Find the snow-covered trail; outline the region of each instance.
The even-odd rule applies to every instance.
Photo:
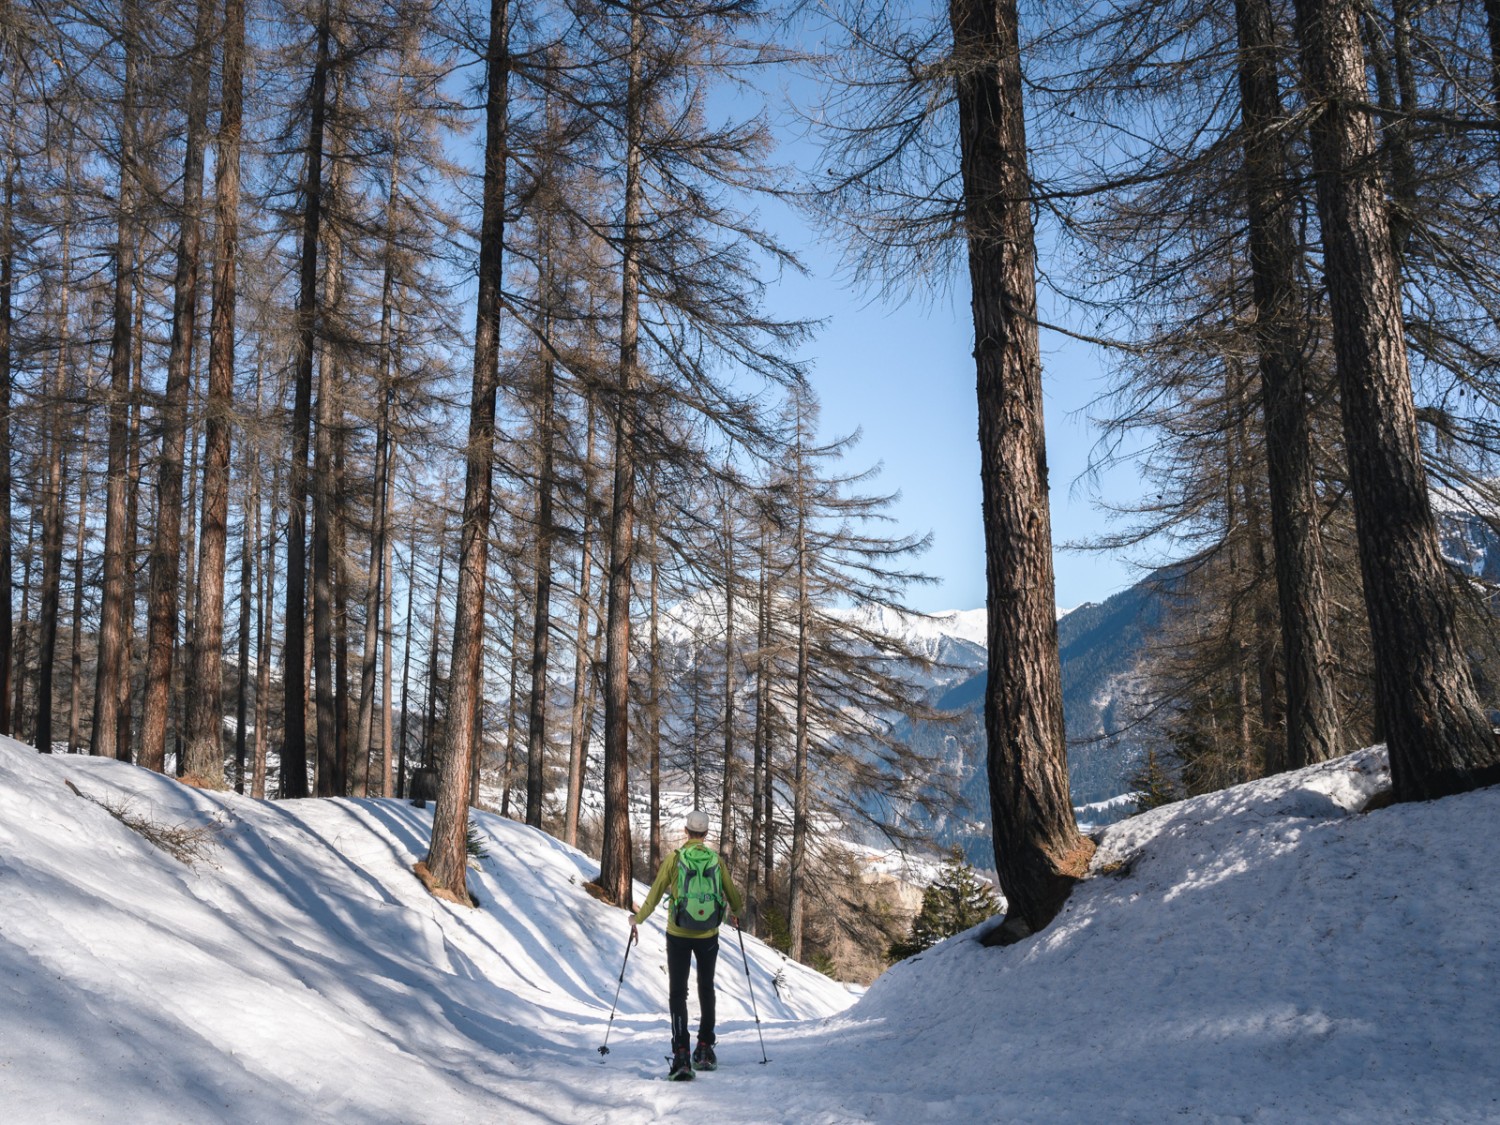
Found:
[[[1048,931],[1008,949],[985,950],[964,934],[888,971],[857,1004],[836,984],[748,941],[769,1063],[763,1067],[737,944],[725,941],[718,971],[722,1069],[690,1083],[665,1083],[665,944],[658,917],[631,956],[606,1060],[598,1055],[624,951],[625,917],[582,892],[593,864],[550,838],[497,816],[477,816],[489,854],[471,880],[483,904],[472,911],[432,900],[409,871],[425,847],[429,813],[390,801],[261,802],[201,792],[117,762],[48,757],[0,742],[0,1122],[711,1122],[840,1125],[851,1122],[1500,1122],[1500,865],[1493,860],[1500,787],[1430,803],[1359,812],[1386,781],[1379,749],[1157,810],[1105,829],[1092,876]],[[101,800],[128,799],[161,823],[224,821],[213,863],[186,868],[62,785],[64,777]]]
[[[4,1121],[643,1121],[712,1101],[722,1121],[766,1121],[759,1056],[741,950],[726,939],[717,980],[725,1068],[698,1087],[649,1081],[664,1072],[666,985],[661,911],[632,952],[605,1060],[599,1054],[629,930],[625,914],[596,902],[581,888],[597,865],[549,837],[494,815],[475,815],[488,854],[470,880],[482,907],[473,911],[432,900],[409,870],[425,851],[431,813],[394,800],[267,802],[196,790],[121,763],[87,758],[51,758],[6,740],[0,751],[0,1099]],[[765,1033],[772,1044],[798,1021],[834,1013],[853,999],[842,988],[752,940],[746,941]],[[88,795],[168,824],[223,824],[209,862],[190,868],[171,859],[98,806],[67,791],[66,779]]]

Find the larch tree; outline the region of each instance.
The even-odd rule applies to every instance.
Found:
[[[110,351],[108,455],[102,597],[90,752],[95,756],[129,758],[129,738],[121,738],[121,698],[128,690],[130,608],[127,542],[134,534],[128,499],[131,415],[138,238],[138,90],[140,0],[124,0],[119,17],[122,77],[117,132],[116,236],[113,248],[114,289]]]
[[[294,400],[291,418],[291,458],[288,478],[283,663],[283,732],[280,776],[281,796],[297,798],[308,796],[306,623],[307,619],[307,506],[312,417],[312,395],[320,299],[318,258],[323,210],[323,170],[331,59],[330,45],[332,13],[330,0],[322,0],[314,29],[316,52],[308,93],[308,126],[302,167],[302,211],[295,327]]]
[[[187,54],[186,139],[179,210],[170,341],[161,413],[162,436],[156,491],[156,524],[150,556],[149,615],[142,724],[141,765],[160,771],[164,767],[174,660],[178,637],[179,604],[182,600],[183,494],[188,405],[194,359],[201,265],[202,222],[210,72],[211,0],[199,0]],[[201,780],[215,788],[223,783],[223,753],[216,747],[211,759],[195,763],[207,770]]]
[[[481,198],[477,306],[463,516],[447,719],[431,844],[425,862],[434,891],[466,903],[467,830],[480,705],[490,521],[492,504],[496,401],[499,377],[501,302],[506,197],[509,57],[509,13],[507,0],[491,0],[485,61],[485,136]]]
[[[246,10],[244,0],[225,0],[223,14],[220,114],[215,157],[214,238],[202,503],[202,544],[199,556],[198,601],[187,691],[186,771],[214,782],[222,778],[223,638],[235,354],[235,315],[239,230],[240,176]],[[248,670],[248,572],[242,568],[239,661],[242,685]],[[243,792],[245,745],[245,691],[241,689],[237,710],[237,787]],[[244,530],[246,567],[251,560],[249,527]]]
[[[982,490],[986,549],[989,671],[984,709],[996,864],[1008,908],[1007,927],[1022,934],[1042,928],[1054,917],[1086,865],[1093,848],[1078,833],[1071,806],[1062,707],[1036,303],[1036,254],[1032,220],[1016,4],[1011,0],[950,0],[963,190],[963,221],[968,254],[978,392]]]
[[[1455,594],[1443,565],[1419,445],[1403,321],[1400,277],[1373,122],[1366,108],[1366,64],[1355,5],[1347,0],[1296,0],[1300,68],[1312,114],[1310,139],[1328,286],[1344,434],[1375,665],[1377,702],[1390,755],[1394,790],[1399,800],[1425,799],[1474,788],[1500,776],[1500,750],[1474,686],[1456,624]]]

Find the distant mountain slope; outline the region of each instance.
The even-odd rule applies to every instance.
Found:
[[[1065,721],[1069,739],[1069,769],[1073,801],[1078,805],[1106,801],[1125,791],[1137,761],[1137,748],[1128,737],[1101,741],[1100,736],[1114,730],[1120,721],[1118,691],[1121,681],[1132,673],[1149,634],[1161,621],[1162,601],[1154,576],[1097,604],[1085,604],[1065,614],[1058,622]],[[940,846],[959,843],[977,866],[988,867],[994,862],[988,833],[989,789],[983,765],[983,706],[987,677],[981,652],[974,673],[937,696],[936,706],[957,716],[947,724],[917,724],[904,732],[923,753],[938,758],[959,781],[961,807],[937,818],[930,831]]]

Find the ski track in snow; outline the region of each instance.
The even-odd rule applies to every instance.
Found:
[[[664,910],[651,919],[629,961],[605,1060],[599,1054],[624,952],[626,917],[582,891],[598,865],[552,838],[492,814],[475,815],[489,853],[470,881],[482,904],[474,912],[431,899],[409,871],[425,850],[431,812],[377,799],[268,802],[195,790],[116,761],[44,755],[0,739],[0,1122],[570,1122],[723,1121],[727,1123],[1222,1121],[1500,1121],[1496,920],[1500,881],[1486,829],[1500,821],[1500,789],[1362,814],[1356,811],[1387,781],[1380,749],[1150,812],[1105,829],[1092,876],[1049,930],[1008,949],[986,950],[964,934],[888,971],[858,1003],[840,986],[747,939],[769,1064],[763,1066],[737,941],[726,931],[718,969],[721,1069],[689,1083],[666,1083]],[[64,778],[101,800],[125,800],[160,823],[224,823],[210,861],[188,868],[64,787]]]

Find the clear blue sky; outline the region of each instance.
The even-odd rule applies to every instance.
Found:
[[[801,354],[812,362],[811,380],[821,399],[824,437],[840,436],[861,428],[863,441],[850,453],[848,469],[883,466],[874,488],[902,494],[894,513],[903,533],[933,533],[932,548],[918,564],[941,583],[910,590],[909,604],[923,611],[982,608],[985,592],[975,381],[967,276],[944,287],[932,280],[919,281],[905,303],[885,303],[847,283],[840,270],[839,251],[797,211],[777,201],[757,201],[762,223],[801,258],[811,276],[786,276],[771,288],[771,311],[786,317],[823,319],[827,322]],[[1085,540],[1107,526],[1097,498],[1129,503],[1139,490],[1138,477],[1132,468],[1116,469],[1094,486],[1080,480],[1098,435],[1087,419],[1087,405],[1105,389],[1105,365],[1097,349],[1053,334],[1042,334],[1046,423],[1054,542]],[[759,92],[726,91],[726,107],[732,115],[744,114],[748,97],[769,110],[781,147],[774,160],[786,166],[816,167],[821,155],[791,103],[806,109],[821,100],[818,84],[809,73],[775,67],[761,78]],[[1056,551],[1056,602],[1063,608],[1100,601],[1143,576],[1133,561],[1096,552]]]
[[[911,604],[924,611],[981,608],[985,598],[975,386],[966,278],[935,299],[920,291],[901,305],[884,304],[850,288],[839,278],[836,248],[827,246],[799,217],[778,211],[775,229],[803,258],[813,275],[783,278],[770,295],[774,309],[784,314],[828,319],[804,353],[813,363],[811,380],[823,403],[823,433],[829,437],[863,429],[863,439],[850,456],[850,469],[882,464],[878,488],[902,493],[895,513],[904,532],[933,532],[933,546],[920,565],[942,583],[911,591]],[[1103,390],[1104,366],[1093,348],[1052,335],[1043,337],[1045,405],[1055,541],[1081,540],[1106,526],[1093,489],[1080,481],[1096,436],[1084,407]],[[1131,561],[1094,552],[1059,552],[1055,556],[1058,605],[1065,608],[1106,597],[1141,577]],[[1100,483],[1105,496],[1118,500],[1133,497],[1135,473],[1122,469]]]

